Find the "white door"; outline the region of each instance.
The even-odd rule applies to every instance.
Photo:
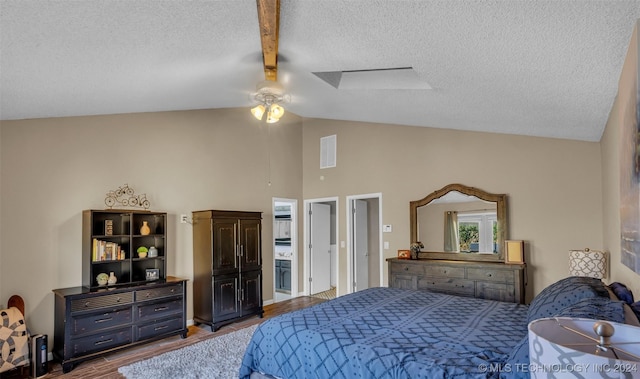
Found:
[[[326,204],[311,203],[311,212],[309,220],[310,226],[310,256],[311,270],[310,293],[314,294],[325,291],[330,289],[331,270],[330,247],[330,206]]]
[[[354,200],[353,206],[354,212],[353,218],[354,242],[354,266],[353,264],[354,271],[353,276],[356,280],[353,284],[353,292],[369,288],[369,262],[368,239],[368,213],[367,202],[363,200]]]

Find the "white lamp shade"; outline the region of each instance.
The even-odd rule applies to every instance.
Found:
[[[613,335],[609,338],[606,351],[598,348],[600,337],[594,332],[594,326],[599,320],[576,318],[557,317],[539,319],[531,322],[528,327],[530,364],[528,370],[532,378],[640,378],[640,328],[625,324],[606,322],[615,328]]]
[[[606,276],[607,261],[605,252],[594,250],[587,249],[583,250],[569,250],[569,271],[571,276],[580,276],[591,277],[601,279]]]

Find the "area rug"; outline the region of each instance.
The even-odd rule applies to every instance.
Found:
[[[329,290],[315,294],[311,295],[311,297],[319,298],[321,299],[330,300],[336,298],[336,287],[331,287]]]
[[[118,372],[128,379],[142,379],[152,378],[156,379],[171,378],[219,378],[224,379],[238,378],[239,370],[244,353],[252,335],[258,324],[242,329],[159,355],[149,359],[118,368]]]

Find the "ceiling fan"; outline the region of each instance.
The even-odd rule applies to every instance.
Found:
[[[280,7],[280,0],[256,0],[261,41],[265,80],[261,82],[257,85],[257,91],[252,97],[260,104],[250,110],[256,119],[261,120],[266,111],[267,116],[266,123],[275,123],[281,118],[284,113],[284,109],[280,104],[286,101],[287,97],[281,84],[277,82],[278,46],[279,29]]]

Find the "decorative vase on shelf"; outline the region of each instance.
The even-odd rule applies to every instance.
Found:
[[[105,273],[101,273],[97,275],[96,279],[97,283],[99,286],[103,286],[107,284],[108,282],[109,276]]]
[[[114,272],[110,272],[110,274],[108,280],[108,284],[111,285],[115,284],[117,281],[117,279],[115,275],[114,276]]]
[[[156,247],[152,246],[151,246],[148,251],[148,257],[157,257],[158,255],[158,251]]]
[[[149,235],[150,233],[150,228],[148,224],[148,221],[143,221],[143,224],[140,229],[140,234],[143,235]]]

